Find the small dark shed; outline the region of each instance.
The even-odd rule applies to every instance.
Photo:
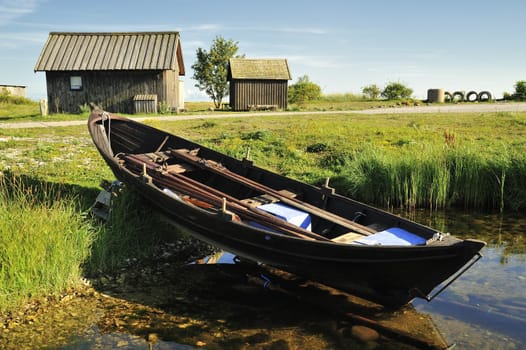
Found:
[[[127,113],[144,112],[135,110],[137,106],[145,106],[145,103],[158,103],[168,110],[177,110],[184,107],[182,84],[178,77],[185,74],[179,32],[132,32],[110,33],[71,33],[51,32],[35,66],[35,71],[46,71],[47,90],[50,112],[79,113],[80,106],[92,102],[109,111]],[[137,96],[149,96],[150,100],[137,104]],[[148,106],[149,111],[154,107],[157,111],[157,106]]]
[[[232,58],[229,62],[230,105],[233,110],[268,109],[286,109],[288,96],[288,80],[292,80],[288,64],[286,59],[258,59]]]

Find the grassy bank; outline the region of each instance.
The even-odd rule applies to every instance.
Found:
[[[321,184],[327,176],[339,192],[378,206],[443,208],[456,207],[498,210],[506,209],[517,210],[526,208],[526,155],[526,113],[482,113],[406,115],[303,115],[240,118],[184,120],[172,122],[161,121],[153,117],[145,122],[204,144],[238,158],[242,158],[249,146],[255,162],[259,165],[313,184]],[[34,173],[52,182],[78,185],[79,189],[96,188],[102,178],[111,179],[112,175],[95,150],[84,126],[40,130],[0,130],[0,168],[8,167],[23,174]]]
[[[29,299],[58,294],[81,283],[81,276],[92,276],[115,270],[131,259],[140,259],[151,254],[155,246],[168,231],[173,232],[173,228],[167,226],[149,209],[139,204],[139,196],[127,190],[115,198],[111,221],[103,223],[91,216],[85,204],[88,198],[81,198],[81,193],[88,197],[93,197],[85,191],[80,192],[72,186],[53,183],[30,176],[13,174],[8,171],[0,175],[0,313],[14,309]]]
[[[54,187],[30,181],[26,178],[4,173],[0,179],[0,310],[16,306],[29,297],[57,293],[79,281],[81,274],[81,264],[88,258],[90,245],[96,234],[96,230],[85,220],[79,210],[77,200],[70,193],[58,191]]]
[[[252,156],[257,164],[310,183],[321,184],[327,176],[339,193],[347,194],[369,203],[385,207],[423,207],[438,208],[455,207],[497,210],[506,209],[517,210],[526,208],[526,158],[524,150],[526,146],[526,113],[488,113],[484,114],[393,115],[330,115],[278,117],[180,122],[162,125],[165,129],[181,134],[240,159],[250,146]],[[152,119],[151,125],[162,126]]]

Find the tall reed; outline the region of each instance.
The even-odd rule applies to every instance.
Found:
[[[437,208],[446,206],[450,175],[446,166],[446,160],[443,156],[437,155],[431,151],[424,151],[400,154],[384,152],[374,146],[370,145],[356,154],[342,173],[338,181],[346,193],[367,202],[389,207],[424,207]]]
[[[373,145],[368,145],[356,153],[352,160],[346,166],[336,180],[340,191],[366,202],[388,207],[427,207],[433,209],[451,206],[470,208],[497,209],[502,211],[504,208],[517,209],[526,207],[526,197],[524,190],[526,183],[526,157],[521,154],[508,152],[506,148],[491,150],[482,155],[469,145],[453,147],[443,146],[430,146],[397,152],[382,150]]]
[[[75,198],[56,191],[50,185],[34,183],[29,183],[21,177],[0,173],[0,310],[16,306],[29,297],[56,293],[77,283],[81,276],[81,265],[88,255],[90,246],[95,233],[94,229],[79,211]]]

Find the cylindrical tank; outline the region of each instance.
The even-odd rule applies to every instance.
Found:
[[[430,103],[444,103],[445,99],[444,89],[428,89],[427,96],[427,101]]]

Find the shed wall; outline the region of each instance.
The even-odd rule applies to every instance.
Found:
[[[287,109],[288,91],[288,80],[255,80],[243,79],[241,80],[230,80],[230,105],[233,110],[248,110],[250,105],[275,105],[280,109]]]
[[[168,73],[161,71],[83,71],[63,72],[47,71],[46,76],[49,106],[50,112],[79,113],[81,105],[93,102],[102,108],[111,112],[134,113],[133,96],[138,95],[156,95],[159,102],[166,103],[168,108],[177,108],[177,84],[173,84],[174,77],[178,76],[177,72]],[[71,90],[70,81],[71,76],[80,76],[82,81],[82,88],[78,90]]]

